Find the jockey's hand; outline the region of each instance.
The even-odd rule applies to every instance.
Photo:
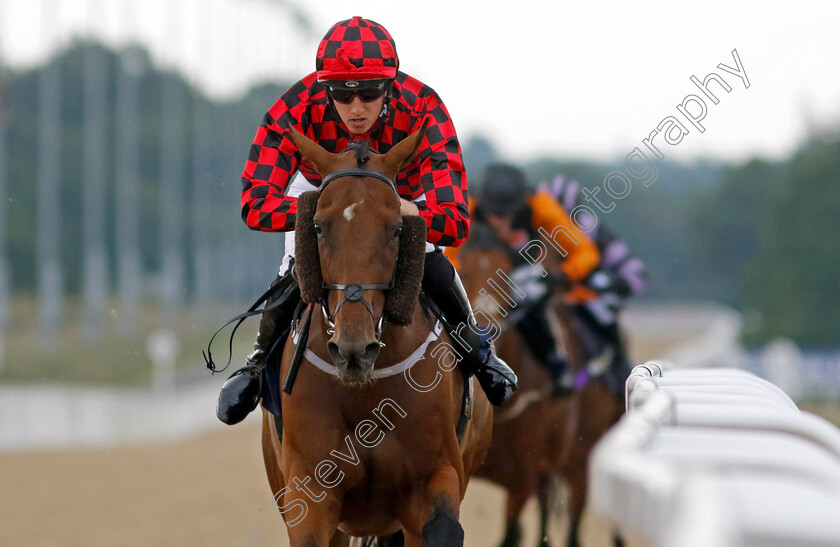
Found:
[[[610,291],[614,292],[622,297],[629,297],[632,293],[632,289],[626,280],[614,274],[611,274],[603,270],[599,270],[590,276],[587,281],[587,286],[598,293],[602,293]]]
[[[530,265],[524,265],[517,268],[510,273],[510,277],[519,290],[525,293],[524,301],[525,307],[538,303],[547,296],[548,289],[541,275],[541,270]]]
[[[419,216],[419,210],[417,206],[412,202],[402,198],[400,198],[400,212],[401,216]]]
[[[524,265],[515,269],[510,275],[511,280],[526,294],[524,301],[525,305],[537,304],[551,297],[558,289],[562,291],[567,290],[569,285],[568,279],[562,271],[554,272],[549,272],[544,276],[545,270],[529,265]]]
[[[608,273],[602,270],[598,270],[590,275],[587,280],[587,285],[597,292],[605,292],[611,288],[614,280]]]

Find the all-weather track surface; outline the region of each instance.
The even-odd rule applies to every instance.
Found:
[[[7,546],[192,546],[213,547],[254,545],[288,546],[282,518],[274,509],[261,457],[259,421],[249,418],[246,422],[187,442],[80,451],[6,454],[0,456],[0,516],[0,545]],[[462,509],[462,521],[466,534],[466,545],[477,547],[498,544],[503,534],[504,500],[501,489],[483,480],[474,480],[470,484]],[[527,544],[536,544],[537,507],[532,503],[527,508],[524,522]],[[555,521],[550,534],[558,546],[566,525],[560,515]],[[584,522],[585,531],[598,546],[604,532]]]
[[[211,433],[183,442],[150,444],[93,450],[12,453],[0,454],[0,546],[85,546],[200,546],[204,547],[287,546],[286,531],[280,515],[275,511],[261,456],[259,413],[253,413],[245,422],[232,428],[219,424]],[[629,314],[631,353],[637,363],[656,358],[673,348],[683,345],[710,327],[721,314],[716,309],[704,315],[694,307],[676,310],[658,309]],[[500,543],[504,530],[504,496],[500,488],[479,478],[471,481],[460,513],[468,547],[484,547]],[[585,546],[609,545],[609,533],[585,513],[582,540]],[[523,515],[524,545],[536,545],[537,509],[532,499]],[[566,532],[562,506],[549,531],[553,545],[561,545]],[[673,317],[684,317],[686,325],[674,323]],[[212,414],[215,401],[208,401],[208,412]]]

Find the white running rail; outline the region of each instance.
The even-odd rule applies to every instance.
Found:
[[[780,388],[747,372],[733,369],[674,369],[666,362],[650,362],[636,367],[626,383],[628,414],[595,446],[590,467],[589,509],[625,536],[653,546],[771,547],[776,546],[840,546],[840,431],[829,422],[800,410]]]

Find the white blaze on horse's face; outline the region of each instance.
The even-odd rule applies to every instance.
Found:
[[[355,208],[360,205],[364,203],[364,200],[360,200],[360,201],[352,204],[346,207],[343,213],[343,217],[349,222],[352,221],[355,214]]]

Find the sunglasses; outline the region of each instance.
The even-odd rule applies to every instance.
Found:
[[[327,91],[334,101],[344,104],[349,104],[356,95],[365,103],[373,102],[383,96],[388,89],[392,81],[391,79],[380,79],[377,80],[322,81]]]

